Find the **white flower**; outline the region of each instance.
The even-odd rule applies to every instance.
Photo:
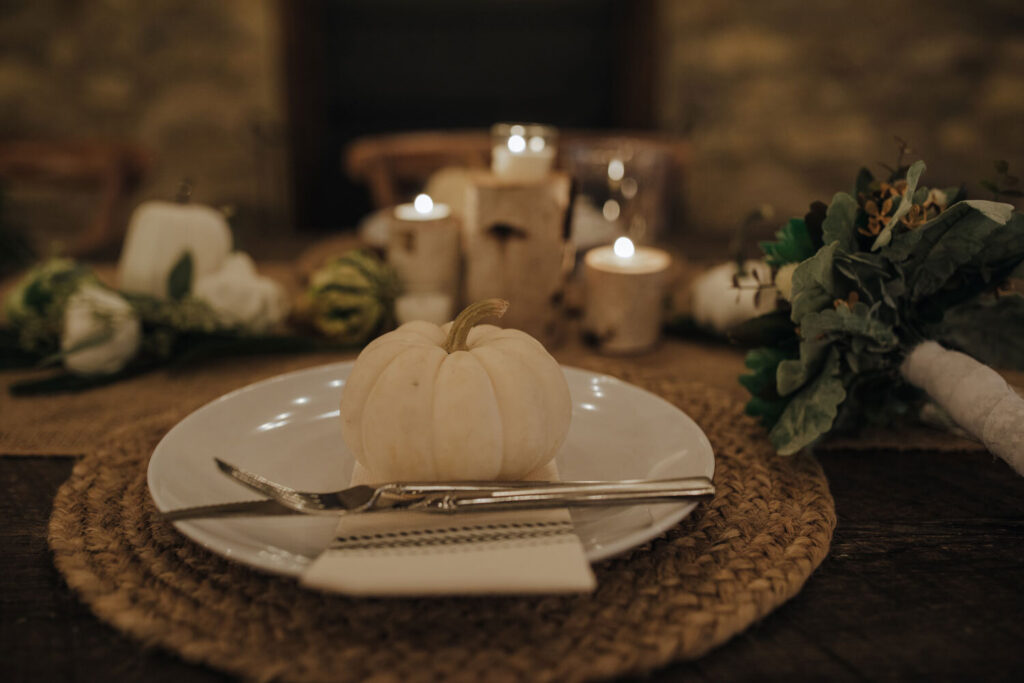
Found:
[[[787,301],[792,301],[793,276],[799,264],[797,263],[789,263],[780,267],[775,276],[775,285],[781,297]]]
[[[765,262],[751,260],[744,263],[745,275],[737,277],[738,270],[736,262],[725,263],[711,269],[697,278],[692,287],[692,310],[694,319],[698,324],[720,333],[724,333],[746,320],[774,311],[777,306],[777,293],[772,284],[771,268]]]
[[[110,374],[118,372],[136,355],[141,339],[141,327],[138,317],[128,302],[117,293],[93,284],[83,284],[68,300],[64,313],[61,348],[65,355],[63,361],[66,368],[73,373],[85,375]]]
[[[218,271],[196,279],[193,288],[193,295],[209,304],[225,326],[241,326],[253,331],[264,331],[276,325],[287,315],[289,307],[286,294],[282,286],[270,278],[258,275],[251,257],[239,251],[229,255]]]

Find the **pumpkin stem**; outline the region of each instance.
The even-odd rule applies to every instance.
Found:
[[[443,347],[447,353],[467,350],[467,340],[470,329],[489,317],[501,318],[509,307],[509,302],[498,297],[479,301],[469,305],[456,317],[451,326]]]

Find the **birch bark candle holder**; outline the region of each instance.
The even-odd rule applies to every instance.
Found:
[[[555,345],[561,340],[564,324],[564,291],[568,270],[572,262],[571,246],[568,240],[568,214],[571,192],[571,179],[565,173],[551,172],[536,180],[522,180],[486,172],[478,172],[470,175],[463,220],[464,280],[464,302],[469,302],[495,297],[507,299],[511,305],[502,322],[507,326],[524,330],[546,345]]]
[[[387,262],[394,268],[403,287],[403,294],[396,302],[396,313],[402,322],[421,318],[432,322],[444,322],[451,319],[458,294],[461,265],[459,224],[446,204],[435,204],[428,195],[420,194],[412,204],[402,204],[395,208],[388,235]]]
[[[635,248],[628,238],[620,237],[613,246],[598,247],[588,251],[584,259],[584,282],[585,288],[583,329],[585,337],[601,352],[612,354],[636,354],[652,348],[658,342],[663,320],[664,302],[671,258],[666,251],[648,247]]]

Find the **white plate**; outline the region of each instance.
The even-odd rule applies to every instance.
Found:
[[[294,372],[249,385],[203,406],[176,425],[157,445],[148,467],[148,485],[157,508],[163,511],[183,507],[260,498],[221,473],[213,463],[214,456],[301,490],[331,490],[347,487],[355,459],[341,440],[338,410],[341,393],[352,366],[350,361]],[[713,476],[714,456],[707,438],[694,421],[663,399],[618,379],[573,368],[564,368],[573,401],[573,417],[568,439],[556,458],[561,477],[567,480],[592,480]],[[285,575],[297,575],[330,543],[336,519],[301,516],[191,520],[175,523],[179,531],[217,554],[256,568]],[[695,503],[573,510],[573,516],[588,559],[594,563],[658,536],[690,513]]]

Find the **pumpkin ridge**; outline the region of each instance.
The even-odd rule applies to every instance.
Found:
[[[365,424],[365,417],[367,413],[365,406],[373,394],[386,370],[398,359],[402,352],[393,355],[377,373],[365,394],[365,398],[362,403],[358,423],[359,421],[360,440],[362,447],[363,454],[356,453],[356,460],[373,473],[372,469],[368,463],[363,461],[360,456],[364,457],[366,449],[364,436],[366,431]]]

